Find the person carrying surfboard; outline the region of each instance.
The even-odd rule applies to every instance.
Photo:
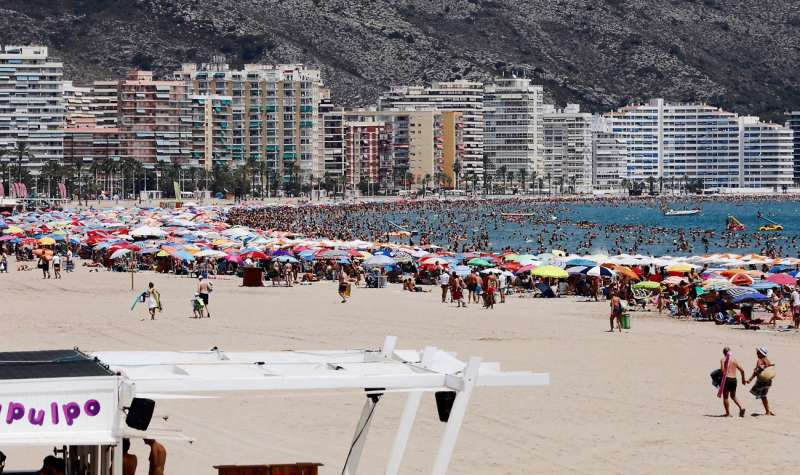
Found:
[[[154,284],[150,282],[147,289],[146,293],[148,308],[151,318],[151,320],[155,320],[156,309],[160,312],[162,311],[162,307],[159,290],[155,289]]]

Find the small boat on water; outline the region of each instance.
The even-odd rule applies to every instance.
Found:
[[[699,209],[665,209],[663,212],[664,216],[690,216],[699,214],[703,210]]]
[[[784,227],[780,224],[768,218],[762,216],[759,211],[759,217],[769,223],[765,225],[759,226],[758,230],[764,232],[774,232],[783,231]]]
[[[727,230],[733,232],[742,231],[746,230],[746,226],[742,223],[733,215],[729,215],[727,218],[726,227]]]

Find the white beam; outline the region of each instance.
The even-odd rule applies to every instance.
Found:
[[[406,448],[413,426],[414,422],[422,397],[423,392],[413,392],[408,395],[400,421],[387,466],[385,471],[386,475],[396,475],[399,471]],[[436,351],[435,347],[431,346],[425,348],[422,358],[422,367],[427,367]]]
[[[476,383],[478,377],[481,359],[477,357],[472,357],[469,361],[463,372],[463,387],[461,391],[457,392],[436,458],[432,473],[434,475],[446,475],[448,468],[456,443],[472,391]]]
[[[343,475],[356,475],[357,473],[361,455],[370,427],[373,413],[377,402],[377,398],[373,399],[374,396],[368,396],[363,406],[361,416],[357,425],[355,431],[351,446],[345,466],[343,470]]]

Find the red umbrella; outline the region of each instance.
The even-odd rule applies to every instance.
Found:
[[[772,282],[779,285],[793,287],[797,285],[797,282],[795,278],[787,274],[779,273],[781,274],[775,274],[771,276],[766,279],[767,281]]]
[[[268,257],[264,252],[258,251],[250,251],[248,252],[243,254],[242,253],[240,258],[245,259],[249,258],[253,260],[265,260],[269,259],[269,255]]]

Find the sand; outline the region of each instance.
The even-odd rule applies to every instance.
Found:
[[[493,311],[440,304],[438,293],[408,294],[397,286],[386,289],[355,289],[351,303],[339,304],[333,282],[287,288],[241,288],[238,279],[216,281],[211,303],[213,319],[191,320],[189,301],[196,283],[189,278],[143,273],[135,275],[137,292],[152,279],[163,295],[165,310],[155,322],[145,319],[144,307],[131,312],[130,274],[90,273],[83,267],[59,280],[42,280],[39,271],[17,272],[12,258],[10,274],[0,276],[0,316],[4,329],[4,351],[79,347],[84,350],[207,350],[214,346],[231,351],[297,349],[378,348],[386,334],[399,336],[399,348],[421,348],[428,344],[458,352],[462,358],[474,355],[501,362],[505,370],[529,370],[551,373],[551,386],[522,389],[482,388],[474,395],[451,466],[451,474],[572,473],[716,473],[747,472],[788,473],[796,469],[799,414],[792,395],[800,390],[798,333],[752,332],[648,315],[635,315],[631,332],[609,334],[606,303],[586,303],[574,298],[540,300],[513,298]],[[165,442],[169,453],[167,474],[214,474],[213,465],[300,462],[324,462],[323,474],[340,473],[364,397],[354,392],[317,393],[246,393],[223,399],[160,402],[156,410],[160,426],[183,430],[197,442]],[[746,418],[717,418],[723,410],[707,375],[718,363],[723,345],[729,345],[749,373],[755,361],[754,347],[767,346],[779,372],[770,395],[777,417],[755,417],[764,410],[745,390],[739,393],[748,410]],[[402,394],[387,394],[378,407],[364,453],[360,474],[382,474],[404,399]],[[437,421],[433,396],[427,396],[418,415],[402,473],[429,473],[443,426]],[[9,449],[8,468],[33,468],[50,450]],[[140,458],[139,474],[146,474],[147,447],[135,440],[131,451]]]

